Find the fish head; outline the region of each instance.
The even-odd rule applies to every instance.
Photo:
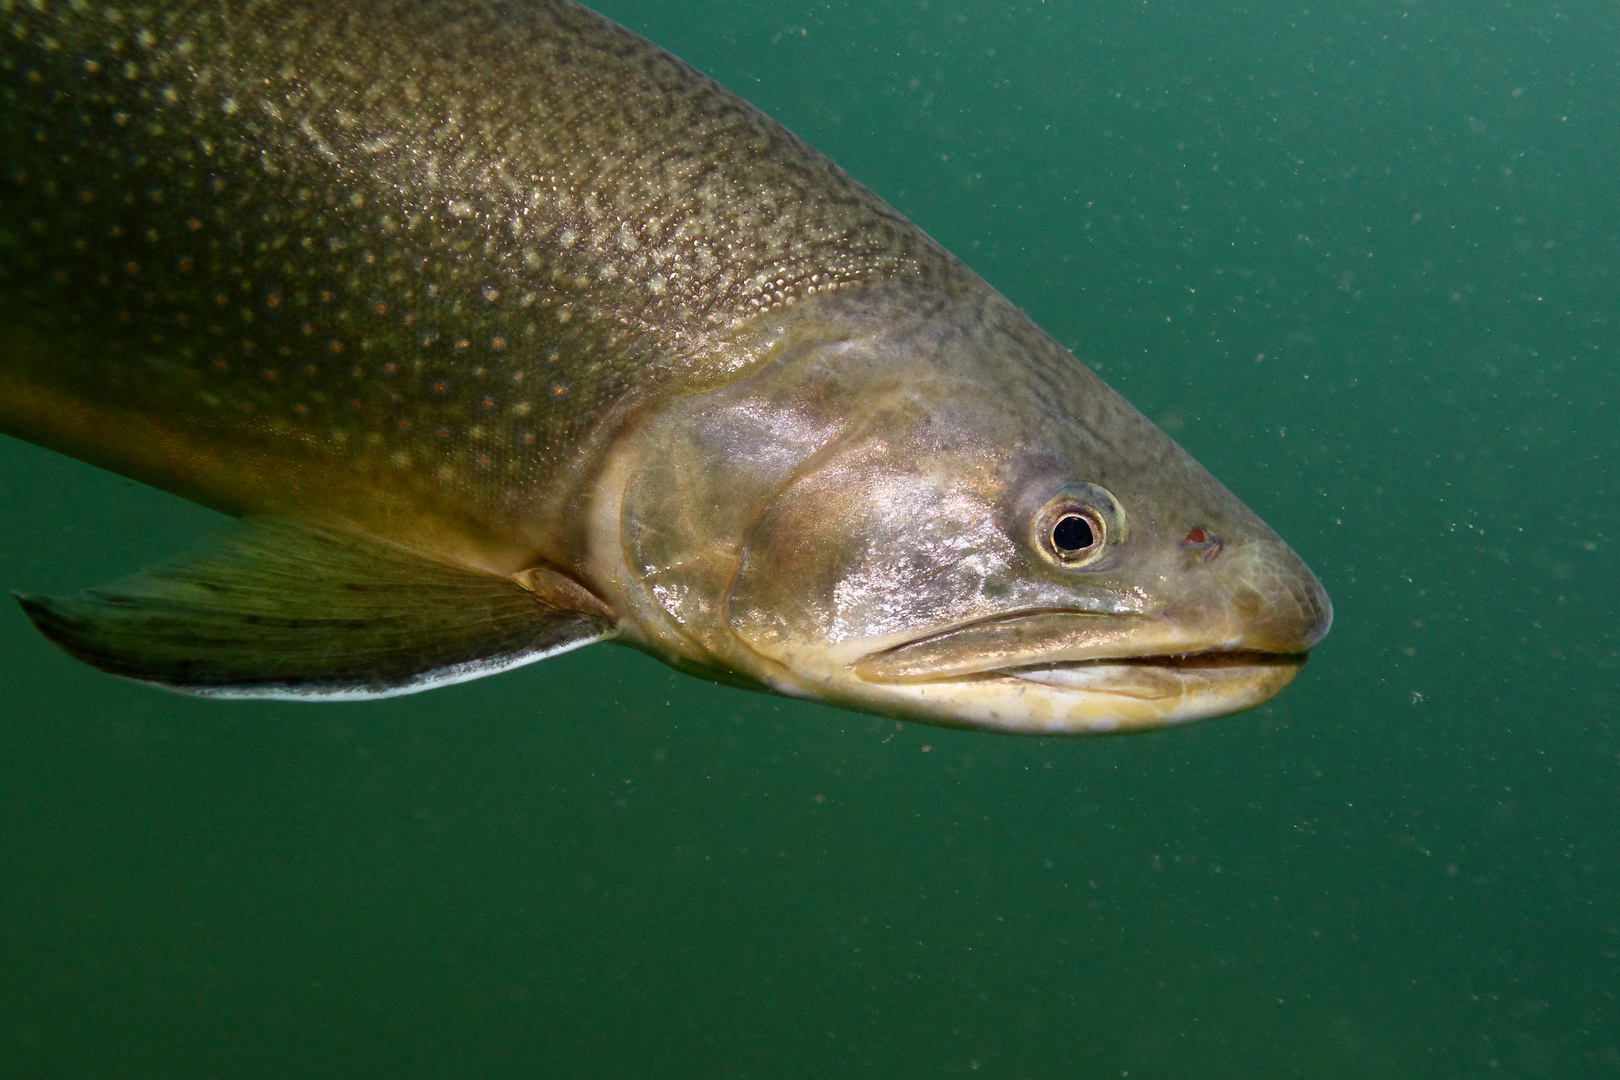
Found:
[[[1267,700],[1293,678],[1331,623],[1331,605],[1317,578],[1281,539],[1173,441],[998,295],[969,304],[935,298],[862,298],[785,328],[772,360],[741,380],[685,400],[654,425],[624,483],[616,533],[643,641],[666,658],[801,697],[948,726],[1053,734],[1138,730],[1238,711]]]

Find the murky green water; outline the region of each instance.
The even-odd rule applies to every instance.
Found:
[[[8,1077],[1178,1077],[1620,1077],[1620,571],[1620,369],[1620,10],[1607,0],[1399,2],[785,2],[613,0],[601,9],[679,53],[786,122],[951,247],[1174,434],[1302,552],[1334,596],[1338,625],[1293,688],[1256,713],[1153,736],[1061,743],[942,732],[712,687],[608,646],[430,695],[360,706],[213,705],[127,685],[74,665],[5,613],[0,681],[0,1075]],[[0,445],[0,583],[72,591],[181,548],[216,519],[179,501],[13,441]]]

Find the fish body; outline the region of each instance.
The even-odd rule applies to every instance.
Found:
[[[101,668],[179,689],[222,696],[376,697],[485,673],[613,636],[686,670],[889,715],[1016,731],[1117,731],[1225,712],[1261,701],[1290,679],[1331,618],[1322,587],[1281,540],[1158,430],[951,255],[838,168],[753,108],[655,46],[568,0],[86,4],[0,0],[0,430],[171,490],[249,522],[215,549],[65,601],[23,598],[27,612],[57,643]]]

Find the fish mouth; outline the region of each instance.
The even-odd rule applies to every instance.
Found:
[[[1064,611],[1025,612],[974,622],[868,654],[851,664],[853,673],[873,689],[942,704],[949,699],[957,701],[986,726],[1054,733],[1143,729],[1235,712],[1261,704],[1286,686],[1305,664],[1312,634],[1272,634],[1265,628],[1222,633],[1219,626],[1191,627],[1171,618]]]
[[[1037,664],[993,669],[987,674],[994,677],[1015,678],[1063,690],[1079,690],[1123,696],[1146,701],[1175,698],[1236,683],[1277,683],[1273,692],[1295,676],[1308,659],[1308,653],[1274,652],[1240,648]]]
[[[1212,671],[1302,663],[1312,641],[1310,633],[1276,632],[1276,627],[1253,628],[1189,625],[1175,618],[1057,610],[1012,613],[967,623],[862,656],[853,665],[856,675],[870,682],[902,683],[1001,673],[1043,681],[1039,673],[1121,667],[1144,669]]]

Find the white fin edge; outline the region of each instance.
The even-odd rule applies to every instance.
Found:
[[[405,682],[380,689],[334,686],[300,687],[294,684],[272,684],[255,687],[224,687],[192,688],[145,680],[136,680],[186,696],[222,700],[264,700],[302,702],[339,702],[372,701],[409,695],[499,674],[615,637],[616,631],[599,636],[570,642],[547,649],[538,649],[501,657],[466,662],[423,673]]]

